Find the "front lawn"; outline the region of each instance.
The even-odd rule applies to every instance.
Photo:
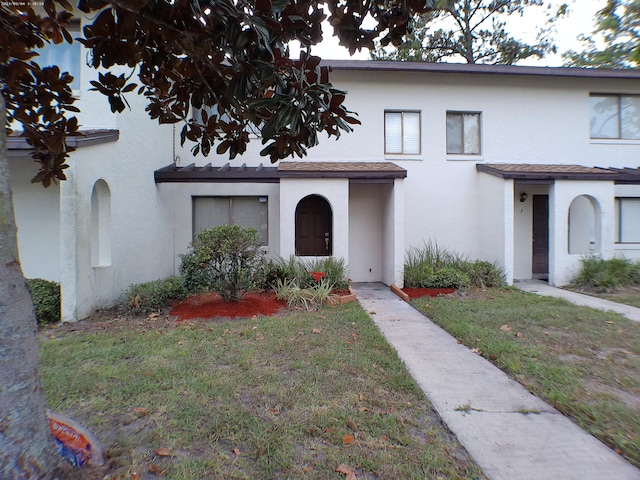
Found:
[[[472,290],[464,296],[425,298],[412,301],[413,305],[463,343],[488,359],[535,394],[546,400],[585,429],[635,464],[640,467],[640,323],[631,321],[619,315],[573,305],[561,299],[549,298],[510,289]]]
[[[86,478],[151,479],[343,479],[352,468],[360,479],[483,479],[479,469],[442,422],[366,313],[356,303],[309,312],[293,311],[274,316],[229,320],[197,320],[177,323],[166,316],[123,318],[111,315],[42,331],[42,376],[49,408],[74,418],[91,429],[101,441],[105,450],[106,467],[86,474]]]

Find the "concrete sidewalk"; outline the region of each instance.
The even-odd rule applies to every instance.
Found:
[[[514,282],[513,286],[522,290],[544,296],[550,296],[565,299],[577,305],[584,306],[605,311],[610,310],[621,314],[631,320],[640,322],[640,308],[622,304],[591,296],[551,286],[546,281],[536,280],[520,280]]]
[[[352,286],[360,303],[373,319],[431,402],[437,412],[489,478],[493,480],[548,479],[569,480],[640,479],[640,470],[630,464],[592,436],[586,433],[549,405],[531,394],[496,367],[461,344],[419,312],[396,296],[384,284],[356,284]]]

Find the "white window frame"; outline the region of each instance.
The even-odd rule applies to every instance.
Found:
[[[445,146],[447,155],[452,156],[471,156],[478,157],[482,155],[483,144],[482,139],[482,112],[478,111],[468,111],[448,110],[446,113],[445,122],[446,128],[445,126],[446,133]],[[472,116],[477,117],[478,135],[477,143],[478,145],[478,152],[467,152],[465,146],[465,116]],[[449,152],[449,138],[450,132],[447,123],[449,116],[453,116],[460,117],[462,125],[460,143],[462,152]]]
[[[640,142],[640,128],[638,135],[636,137],[625,135],[625,125],[623,113],[624,109],[622,105],[625,99],[632,99],[640,103],[640,95],[626,94],[592,93],[589,95],[589,136],[591,140],[600,141],[623,141]],[[613,136],[607,135],[594,135],[592,124],[594,119],[593,110],[593,105],[592,100],[597,98],[610,98],[615,100],[617,109],[615,113],[615,119],[617,123],[617,131]]]
[[[267,195],[203,195],[198,196],[192,196],[192,231],[194,235],[203,229],[197,230],[196,222],[196,203],[198,199],[211,199],[228,200],[228,222],[223,224],[230,225],[234,225],[233,200],[238,198],[247,199],[255,199],[261,204],[266,204],[266,228],[264,229],[260,226],[253,226],[260,236],[262,245],[268,246],[269,242],[269,201]],[[213,228],[218,225],[212,225],[206,228]]]
[[[209,117],[215,115],[219,116],[217,105],[213,106],[205,106],[198,108],[191,107],[191,118],[199,125],[203,125],[201,112],[204,108],[207,113]],[[258,138],[262,136],[260,128],[257,127],[250,122],[247,126],[247,130],[250,136],[251,137]],[[220,119],[226,121],[230,120],[229,114],[223,114]]]
[[[385,155],[391,155],[414,156],[421,155],[421,110],[384,110],[384,149]],[[400,117],[400,136],[399,141],[400,145],[400,149],[396,151],[390,151],[388,144],[388,124],[387,115],[394,115],[399,113]],[[408,151],[409,147],[404,145],[408,134],[412,134],[417,135],[417,151]],[[404,126],[410,122],[404,120],[407,115],[417,115],[417,132],[408,132],[409,125]]]
[[[635,244],[640,243],[640,231],[634,234],[638,236],[631,239],[625,238],[625,224],[633,223],[634,224],[640,225],[640,219],[628,219],[624,222],[625,210],[624,204],[627,202],[632,203],[636,205],[636,209],[640,210],[640,197],[615,197],[615,211],[616,219],[615,217],[616,233],[616,243],[621,244]]]
[[[32,59],[42,68],[57,65],[60,69],[60,73],[67,72],[74,77],[73,81],[70,85],[74,94],[78,96],[81,90],[82,60],[83,49],[81,43],[75,38],[80,36],[81,32],[81,27],[79,22],[73,22],[67,30],[73,39],[73,43],[69,44],[66,40],[59,44],[49,43],[45,43],[45,47],[34,49],[40,54]],[[63,51],[67,51],[61,63],[57,54]],[[69,64],[72,61],[75,65]],[[72,52],[72,50],[77,50],[77,52]]]

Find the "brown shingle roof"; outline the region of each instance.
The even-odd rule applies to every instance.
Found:
[[[592,78],[599,79],[627,79],[636,80],[640,79],[640,71],[636,69],[612,69],[532,66],[449,63],[440,62],[436,63],[421,62],[391,61],[349,60],[324,60],[322,64],[330,67],[334,70],[368,71],[381,72],[379,71],[402,72],[441,73],[487,75],[504,75],[511,76],[516,75],[542,77]]]
[[[321,162],[317,161],[297,162],[288,162],[281,162],[278,167],[278,173],[281,178],[337,178],[360,179],[382,179],[405,178],[408,172],[403,168],[391,162]]]
[[[477,171],[508,179],[523,180],[547,181],[563,179],[574,180],[616,180],[619,174],[615,170],[597,167],[589,167],[578,165],[527,164],[476,164]]]

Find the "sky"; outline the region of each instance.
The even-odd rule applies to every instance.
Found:
[[[580,34],[590,34],[594,28],[594,17],[597,11],[605,6],[607,0],[548,0],[554,8],[565,2],[569,3],[570,12],[567,17],[557,22],[556,42],[559,53],[542,60],[534,60],[528,64],[544,66],[562,66],[561,53],[568,50],[581,50],[581,45],[577,39]],[[347,49],[339,46],[337,39],[330,34],[332,31],[330,26],[326,25],[325,31],[325,40],[319,45],[313,47],[312,52],[324,59],[370,59],[368,50],[363,50],[350,57]],[[527,23],[535,22],[537,19],[530,20],[517,18],[508,20],[514,24],[515,29],[527,31]],[[533,7],[532,11],[539,10]],[[292,54],[296,49],[292,48]]]

